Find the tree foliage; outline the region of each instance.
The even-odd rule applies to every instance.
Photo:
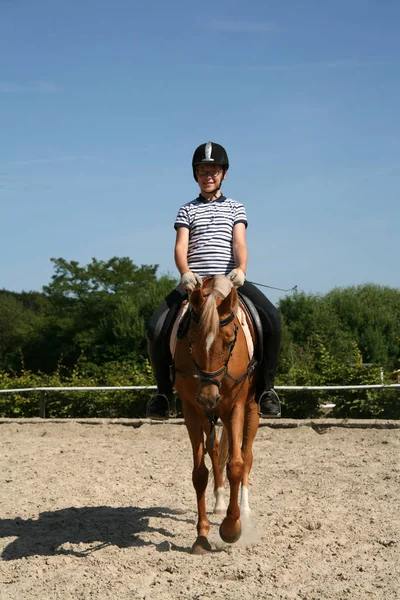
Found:
[[[70,345],[66,348],[61,346],[58,355],[59,360],[63,355],[65,364],[72,366],[83,353],[87,361],[99,364],[113,360],[122,360],[127,357],[138,359],[146,355],[146,324],[155,307],[176,284],[174,280],[165,276],[157,279],[157,265],[143,265],[137,268],[128,257],[120,258],[115,257],[107,261],[98,261],[94,257],[89,265],[81,268],[77,262],[68,262],[61,258],[53,260],[55,271],[50,284],[44,288],[44,292],[54,308],[56,318],[53,322],[53,332],[61,323],[68,334]]]
[[[93,260],[83,267],[78,262],[53,258],[54,273],[49,284],[40,292],[13,293],[6,290],[0,291],[0,387],[30,387],[57,381],[62,385],[119,385],[154,384],[147,357],[146,340],[146,325],[156,307],[178,282],[169,276],[157,276],[157,265],[136,266],[129,258],[114,257],[107,261]],[[300,293],[283,298],[279,304],[283,322],[283,340],[277,385],[290,386],[371,384],[382,383],[382,372],[386,383],[395,382],[395,371],[400,368],[400,290],[369,284],[361,286],[335,289],[323,296]],[[400,416],[399,394],[364,390],[355,392],[339,391],[318,393],[307,391],[282,393],[285,415],[297,417],[318,416],[320,401],[335,401],[337,416],[389,417]],[[53,414],[87,415],[120,415],[115,394],[102,394],[102,402],[90,392],[66,403],[54,397],[51,403]],[[34,414],[38,405],[23,396],[11,397],[2,394],[0,398],[0,415]],[[133,414],[128,406],[134,397],[143,404],[143,396],[122,393],[125,414]]]
[[[387,370],[395,369],[400,359],[400,290],[371,284],[361,286],[335,289],[324,296],[299,294],[281,299],[279,306],[286,328],[289,332],[289,344],[293,343],[304,349],[317,334],[330,353],[343,362],[352,361],[354,342],[362,355],[362,362],[381,365]]]
[[[400,366],[400,290],[368,284],[363,286],[335,289],[324,296],[299,294],[284,298],[279,305],[283,320],[283,343],[281,357],[279,383],[283,385],[318,386],[373,385],[397,382],[396,373]],[[320,404],[324,402],[334,403],[336,406],[332,414],[336,416],[400,418],[400,392],[395,390],[366,390],[352,390],[283,392],[287,416],[318,416]]]

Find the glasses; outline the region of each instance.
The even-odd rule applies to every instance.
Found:
[[[205,171],[207,170],[198,169],[197,171],[196,169],[196,173],[200,178],[210,177],[214,179],[223,171],[223,169],[215,170],[216,169],[210,170]]]

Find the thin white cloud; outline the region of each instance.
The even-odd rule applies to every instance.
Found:
[[[299,63],[285,64],[268,64],[252,65],[248,64],[224,65],[223,66],[214,64],[204,65],[210,70],[221,70],[235,72],[272,72],[287,72],[304,71],[314,69],[323,69],[327,70],[342,69],[350,69],[370,68],[382,66],[390,66],[394,64],[393,62],[385,61],[364,60],[352,58],[347,59],[343,59],[320,61],[312,61]]]
[[[400,170],[400,161],[395,161],[395,162],[384,165],[379,166],[368,171],[362,174],[354,176],[355,177],[350,177],[349,182],[352,183],[356,183],[373,178],[387,175],[395,172]]]
[[[219,20],[213,20],[206,25],[211,28],[219,31],[234,32],[252,33],[261,32],[274,32],[278,30],[275,23],[264,22],[250,21],[233,21],[225,20],[221,19]]]
[[[7,94],[16,94],[39,93],[52,93],[57,91],[57,86],[51,82],[39,81],[29,82],[31,83],[7,82],[0,82],[0,93]]]
[[[91,158],[90,155],[78,155],[76,156],[72,156],[57,158],[30,159],[26,160],[18,161],[13,161],[0,163],[0,167],[23,166],[36,165],[41,164],[58,163],[74,161],[85,160]]]
[[[286,64],[249,65],[245,66],[246,70],[265,72],[278,72],[302,70],[312,68],[339,69],[352,69],[387,65],[391,63],[381,61],[365,60],[354,58],[349,58],[345,59],[337,59],[321,61],[313,61],[300,63]]]

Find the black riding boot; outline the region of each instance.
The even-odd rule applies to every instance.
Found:
[[[153,420],[167,420],[170,415],[170,409],[175,409],[175,400],[173,392],[173,388],[170,376],[170,370],[169,366],[171,362],[164,354],[160,337],[156,340],[152,340],[148,339],[148,351],[151,364],[157,384],[157,391],[150,399],[147,408],[147,417]]]
[[[163,301],[152,316],[148,324],[147,332],[148,340],[148,352],[153,371],[157,384],[157,391],[150,399],[147,409],[147,416],[156,420],[164,420],[168,418],[171,408],[173,413],[176,413],[175,401],[175,397],[173,393],[173,387],[170,375],[170,366],[172,363],[172,359],[169,347],[170,334],[173,324],[183,300],[187,297],[187,293],[181,286],[177,286]]]
[[[259,399],[259,413],[262,418],[276,418],[281,417],[281,405],[279,397],[276,391],[272,388],[269,390],[265,390],[261,395]]]
[[[281,405],[279,397],[277,393],[274,389],[274,382],[276,370],[268,369],[266,357],[263,357],[261,364],[261,371],[259,375],[259,379],[256,390],[256,401],[259,405],[259,413],[262,418],[276,418],[281,416]]]

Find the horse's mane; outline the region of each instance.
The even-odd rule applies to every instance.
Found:
[[[225,275],[215,275],[212,280],[212,287],[210,291],[210,294],[207,299],[201,316],[201,324],[205,331],[213,335],[214,339],[217,335],[219,330],[219,315],[217,309],[217,298],[226,298],[229,294],[233,286],[232,282]]]

